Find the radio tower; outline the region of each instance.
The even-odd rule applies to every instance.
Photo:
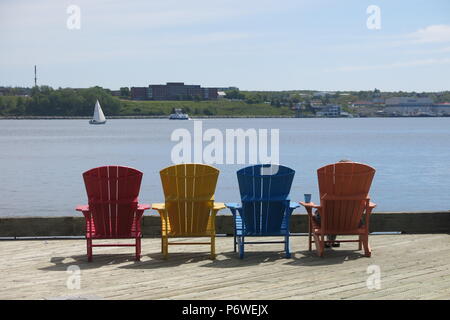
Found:
[[[35,88],[37,85],[37,69],[35,64],[34,68],[34,72],[35,76],[34,78]]]

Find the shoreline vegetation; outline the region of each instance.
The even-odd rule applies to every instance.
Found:
[[[338,119],[345,119],[349,117],[324,117],[306,116],[300,117],[284,115],[213,115],[211,116],[190,116],[190,120],[219,119],[325,119],[329,118]],[[0,116],[0,120],[87,120],[92,119],[92,116]],[[168,119],[168,116],[163,115],[157,116],[106,116],[107,120],[122,119],[137,119],[135,120],[144,119]],[[405,117],[397,116],[369,116],[365,117],[355,117],[358,118],[426,118],[430,116],[409,116]],[[434,118],[446,118],[450,116],[434,116]]]
[[[450,101],[450,91],[425,93],[407,92],[381,92],[377,89],[370,91],[353,91],[321,92],[310,90],[272,91],[241,91],[234,89],[225,91],[225,97],[217,100],[202,100],[197,97],[182,97],[178,100],[155,101],[151,100],[130,100],[129,90],[120,90],[121,96],[115,96],[111,90],[98,87],[77,89],[71,88],[62,88],[54,89],[48,86],[38,86],[31,88],[10,88],[0,87],[0,119],[88,119],[92,117],[95,102],[98,98],[107,119],[165,119],[176,109],[181,109],[193,119],[222,118],[301,118],[330,117],[317,115],[317,105],[337,105],[341,107],[341,116],[352,117],[393,117],[382,113],[383,106],[379,104],[367,105],[359,105],[355,102],[389,98],[397,96],[420,97],[430,97],[436,102],[443,102]]]
[[[93,117],[87,116],[0,116],[0,120],[88,120]],[[205,119],[223,119],[256,118],[295,118],[292,116],[275,116],[253,115],[245,115],[237,116],[229,115],[217,116],[211,115],[213,116],[195,116],[190,118],[190,120]],[[109,116],[105,117],[109,120],[114,119],[168,119],[168,116]],[[311,118],[316,118],[314,117],[308,117]]]

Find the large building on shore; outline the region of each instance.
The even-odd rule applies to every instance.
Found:
[[[182,82],[169,82],[164,85],[150,85],[147,87],[131,87],[131,98],[134,100],[184,100],[195,99],[197,98],[203,100],[216,100],[218,97],[218,88],[204,88],[199,85],[187,85]]]
[[[401,97],[394,97],[386,99],[384,112],[390,115],[405,116],[422,116],[426,115],[431,116],[441,116],[450,115],[450,104],[446,103],[435,104],[431,98],[423,98]]]

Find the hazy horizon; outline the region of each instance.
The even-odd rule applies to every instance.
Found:
[[[234,86],[251,91],[280,91],[303,90],[326,91],[354,91],[379,89],[386,92],[400,91],[413,92],[437,92],[450,90],[450,2],[445,0],[423,1],[379,1],[349,0],[340,2],[323,0],[315,1],[287,0],[282,1],[260,0],[226,0],[214,2],[199,0],[186,2],[170,0],[132,1],[128,2],[105,0],[90,2],[86,0],[56,1],[5,0],[0,3],[0,33],[3,48],[0,52],[0,84],[4,86],[30,87],[34,85],[34,65],[38,65],[38,85],[79,88],[98,86],[111,89],[179,81],[209,87],[223,87]],[[380,8],[380,29],[369,29],[366,22],[373,15],[366,10],[371,4]],[[75,4],[80,10],[79,28],[70,29],[67,22],[75,13],[67,8]]]

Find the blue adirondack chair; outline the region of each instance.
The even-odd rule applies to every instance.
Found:
[[[244,248],[245,244],[253,244],[284,243],[286,258],[290,258],[289,238],[290,234],[289,229],[290,218],[292,213],[295,208],[300,206],[296,203],[290,201],[289,194],[295,173],[294,170],[284,166],[268,164],[260,164],[244,168],[237,171],[237,175],[241,198],[241,204],[233,203],[224,204],[231,210],[234,220],[234,252],[239,246],[239,257],[242,259],[244,255]],[[285,237],[283,241],[247,242],[245,237],[252,237],[277,236]]]

